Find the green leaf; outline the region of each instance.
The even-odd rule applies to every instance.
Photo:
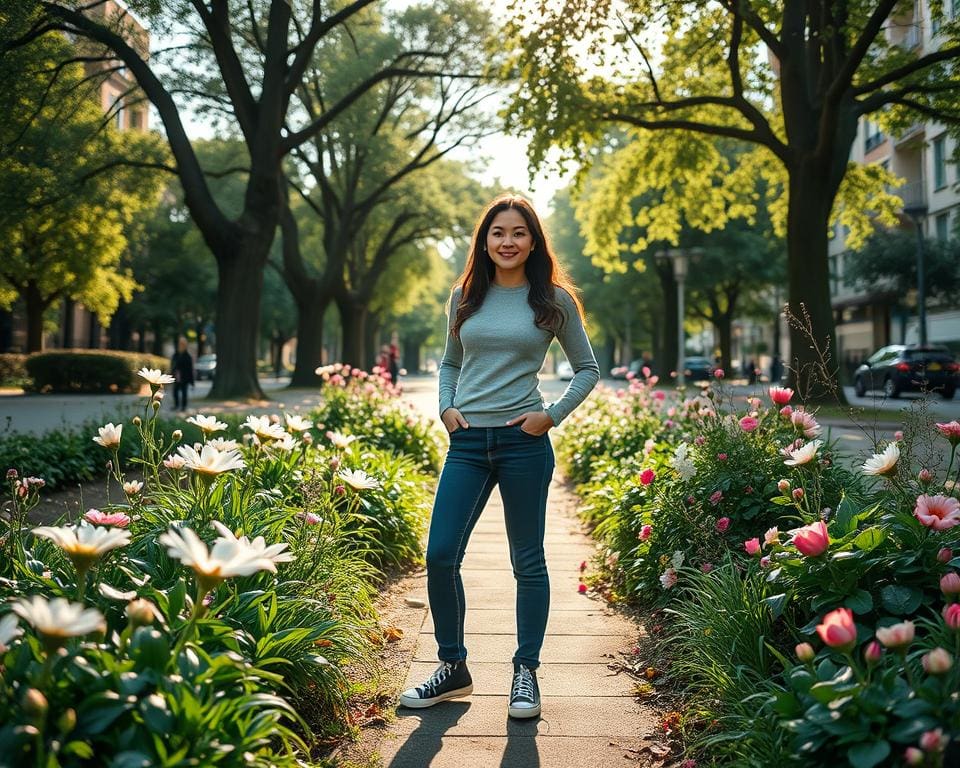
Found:
[[[891,749],[889,743],[883,739],[879,741],[865,742],[853,745],[847,752],[848,759],[853,768],[873,768],[882,762],[890,755]]]
[[[844,605],[852,610],[854,613],[859,615],[867,613],[873,609],[874,603],[873,599],[870,593],[862,589],[858,589],[854,594],[850,596],[844,601]]]
[[[881,589],[881,600],[883,607],[893,615],[902,616],[913,613],[919,606],[922,600],[922,593],[917,589],[901,585],[890,584]]]
[[[855,505],[845,493],[837,506],[835,516],[833,522],[830,527],[834,529],[831,533],[837,538],[841,538],[852,532],[856,529],[858,511]]]
[[[770,608],[771,614],[773,619],[779,618],[782,614],[784,608],[788,601],[788,596],[784,593],[771,596],[763,599],[762,602]]]
[[[864,530],[854,539],[853,544],[859,549],[866,551],[870,551],[874,549],[882,543],[886,537],[885,531],[875,526],[873,526]]]

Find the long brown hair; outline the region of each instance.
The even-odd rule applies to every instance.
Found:
[[[530,202],[518,195],[502,194],[489,203],[476,224],[465,269],[453,285],[462,287],[452,331],[456,338],[464,321],[480,309],[495,274],[495,265],[485,248],[487,234],[496,215],[505,210],[515,209],[523,216],[532,235],[533,245],[524,267],[529,284],[528,303],[534,311],[536,326],[558,335],[564,323],[564,315],[555,288],[562,288],[571,296],[582,322],[584,313],[576,288],[563,267],[557,260],[538,216]]]

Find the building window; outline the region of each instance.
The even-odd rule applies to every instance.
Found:
[[[949,239],[949,220],[950,216],[949,211],[936,216],[935,221],[936,235],[938,240],[945,241]]]
[[[130,127],[135,130],[140,130],[142,127],[142,112],[139,110],[133,110],[130,114]]]
[[[943,134],[934,140],[933,145],[934,179],[935,189],[941,189],[947,185],[946,148],[946,139]]]
[[[864,151],[869,152],[883,142],[885,137],[880,128],[879,125],[869,120],[865,120],[865,146]]]

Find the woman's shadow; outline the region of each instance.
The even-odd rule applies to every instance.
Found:
[[[398,719],[411,717],[420,718],[415,730],[406,735],[402,744],[386,768],[428,768],[443,746],[443,737],[470,709],[471,701],[448,701],[441,706],[422,711],[399,707],[396,711]],[[536,739],[539,719],[519,720],[507,717],[504,727],[507,740],[498,768],[539,768],[540,762]],[[475,768],[488,768],[485,764]],[[489,768],[494,768],[491,761]]]

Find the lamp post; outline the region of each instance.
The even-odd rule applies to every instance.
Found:
[[[913,221],[917,235],[917,291],[919,344],[922,347],[927,345],[927,325],[925,299],[925,259],[922,227],[921,223],[928,210],[925,203],[919,202],[904,206],[903,211]]]
[[[655,254],[655,258],[668,258],[672,262],[674,278],[677,285],[677,311],[678,335],[677,364],[677,385],[685,385],[685,354],[684,321],[685,312],[684,301],[685,297],[684,284],[688,271],[690,257],[701,254],[702,249],[698,248],[687,249],[672,248],[660,251]]]

